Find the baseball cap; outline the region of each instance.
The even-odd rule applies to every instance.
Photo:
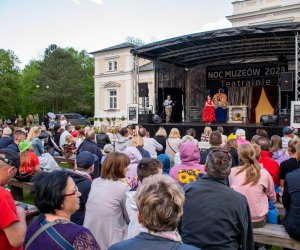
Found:
[[[286,135],[292,134],[294,131],[295,130],[291,127],[284,127],[283,130],[283,134]]]
[[[0,149],[0,154],[2,154],[6,157],[1,157],[0,160],[8,164],[17,168],[18,169],[20,165],[20,158],[19,154],[16,151],[6,148],[2,149]]]
[[[86,169],[90,168],[98,159],[98,156],[87,151],[83,151],[79,153],[76,158],[76,162],[78,167]]]
[[[31,142],[24,140],[22,140],[19,144],[18,146],[21,154],[23,152],[25,151],[30,148],[30,147],[32,144]]]

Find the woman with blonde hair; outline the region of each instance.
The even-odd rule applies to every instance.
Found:
[[[207,126],[204,128],[204,132],[202,133],[200,141],[203,142],[209,142],[209,138],[210,134],[212,131],[211,127]]]
[[[179,130],[176,128],[172,128],[169,135],[168,139],[166,141],[166,147],[165,154],[169,156],[170,160],[171,168],[174,164],[174,158],[176,153],[179,152],[179,149],[182,142]]]
[[[133,147],[136,147],[141,154],[142,156],[142,158],[151,158],[150,153],[146,150],[143,148],[144,144],[144,142],[142,138],[143,137],[137,136],[133,136],[131,142]]]
[[[273,135],[271,138],[270,145],[270,151],[273,153],[272,158],[274,160],[280,165],[282,162],[287,160],[290,158],[286,151],[282,147],[282,142],[281,137],[277,135]]]
[[[40,133],[41,135],[41,128],[37,126],[35,126],[31,128],[27,136],[27,139],[25,140],[32,142],[32,145],[34,153],[38,156],[41,156],[44,152],[43,144],[41,139],[39,139]]]
[[[165,127],[160,126],[155,135],[154,138],[157,142],[163,146],[163,150],[161,151],[156,151],[157,153],[157,155],[164,154],[164,153],[166,149],[166,145],[167,133],[165,129],[163,128]]]
[[[251,144],[240,144],[238,148],[238,153],[240,161],[241,166],[234,168],[232,168],[229,177],[229,183],[231,188],[240,193],[244,195],[247,199],[249,206],[251,214],[252,219],[253,227],[262,227],[266,222],[266,215],[268,214],[269,208],[268,199],[272,201],[272,202],[276,202],[276,196],[274,188],[274,184],[271,176],[268,171],[263,168],[257,161],[256,152],[254,148]]]

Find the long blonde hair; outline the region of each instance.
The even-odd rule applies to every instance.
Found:
[[[252,185],[256,185],[260,179],[261,175],[260,171],[261,167],[256,158],[256,152],[254,148],[251,144],[240,144],[238,148],[238,155],[242,166],[241,169],[235,174],[237,175],[245,171],[246,171],[246,175],[244,184],[243,185],[251,184]]]
[[[179,130],[176,128],[172,128],[169,134],[169,138],[181,138]]]
[[[31,141],[33,138],[37,138],[40,134],[41,132],[41,128],[37,126],[35,126],[31,128],[26,139],[27,141]]]

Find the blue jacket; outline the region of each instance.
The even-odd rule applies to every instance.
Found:
[[[286,210],[284,225],[287,232],[289,233],[290,237],[296,239],[296,240],[300,240],[300,209],[299,211],[300,203],[300,181],[299,183],[300,175],[300,168],[297,169],[291,172],[286,175],[285,184],[283,195],[283,204]]]
[[[117,243],[108,248],[108,250],[123,250],[127,249],[134,250],[171,250],[198,250],[199,248],[170,240],[165,238],[142,232],[140,234],[133,238],[123,241]]]
[[[0,138],[0,149],[8,147],[10,144],[14,142],[14,141],[13,137],[4,137]]]

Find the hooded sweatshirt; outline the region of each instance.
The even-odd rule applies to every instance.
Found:
[[[115,146],[115,150],[116,152],[120,152],[124,151],[127,146],[129,146],[131,141],[129,137],[125,137],[120,134],[118,134],[116,135]]]
[[[290,157],[284,149],[278,149],[277,151],[271,152],[273,153],[272,158],[274,160],[280,165],[282,162],[288,160]]]
[[[129,178],[133,178],[137,177],[137,166],[140,161],[142,158],[142,156],[138,149],[135,147],[128,147],[122,152],[125,154],[129,157],[130,161],[130,163],[128,167],[128,172],[127,170],[126,177]]]
[[[180,146],[180,152],[181,164],[178,165],[173,167],[170,171],[170,175],[173,179],[177,181],[182,185],[195,181],[199,178],[199,174],[202,173],[200,174],[206,173],[204,169],[204,165],[199,165],[200,159],[200,154],[199,150],[196,145],[192,142],[189,141],[184,143]]]

